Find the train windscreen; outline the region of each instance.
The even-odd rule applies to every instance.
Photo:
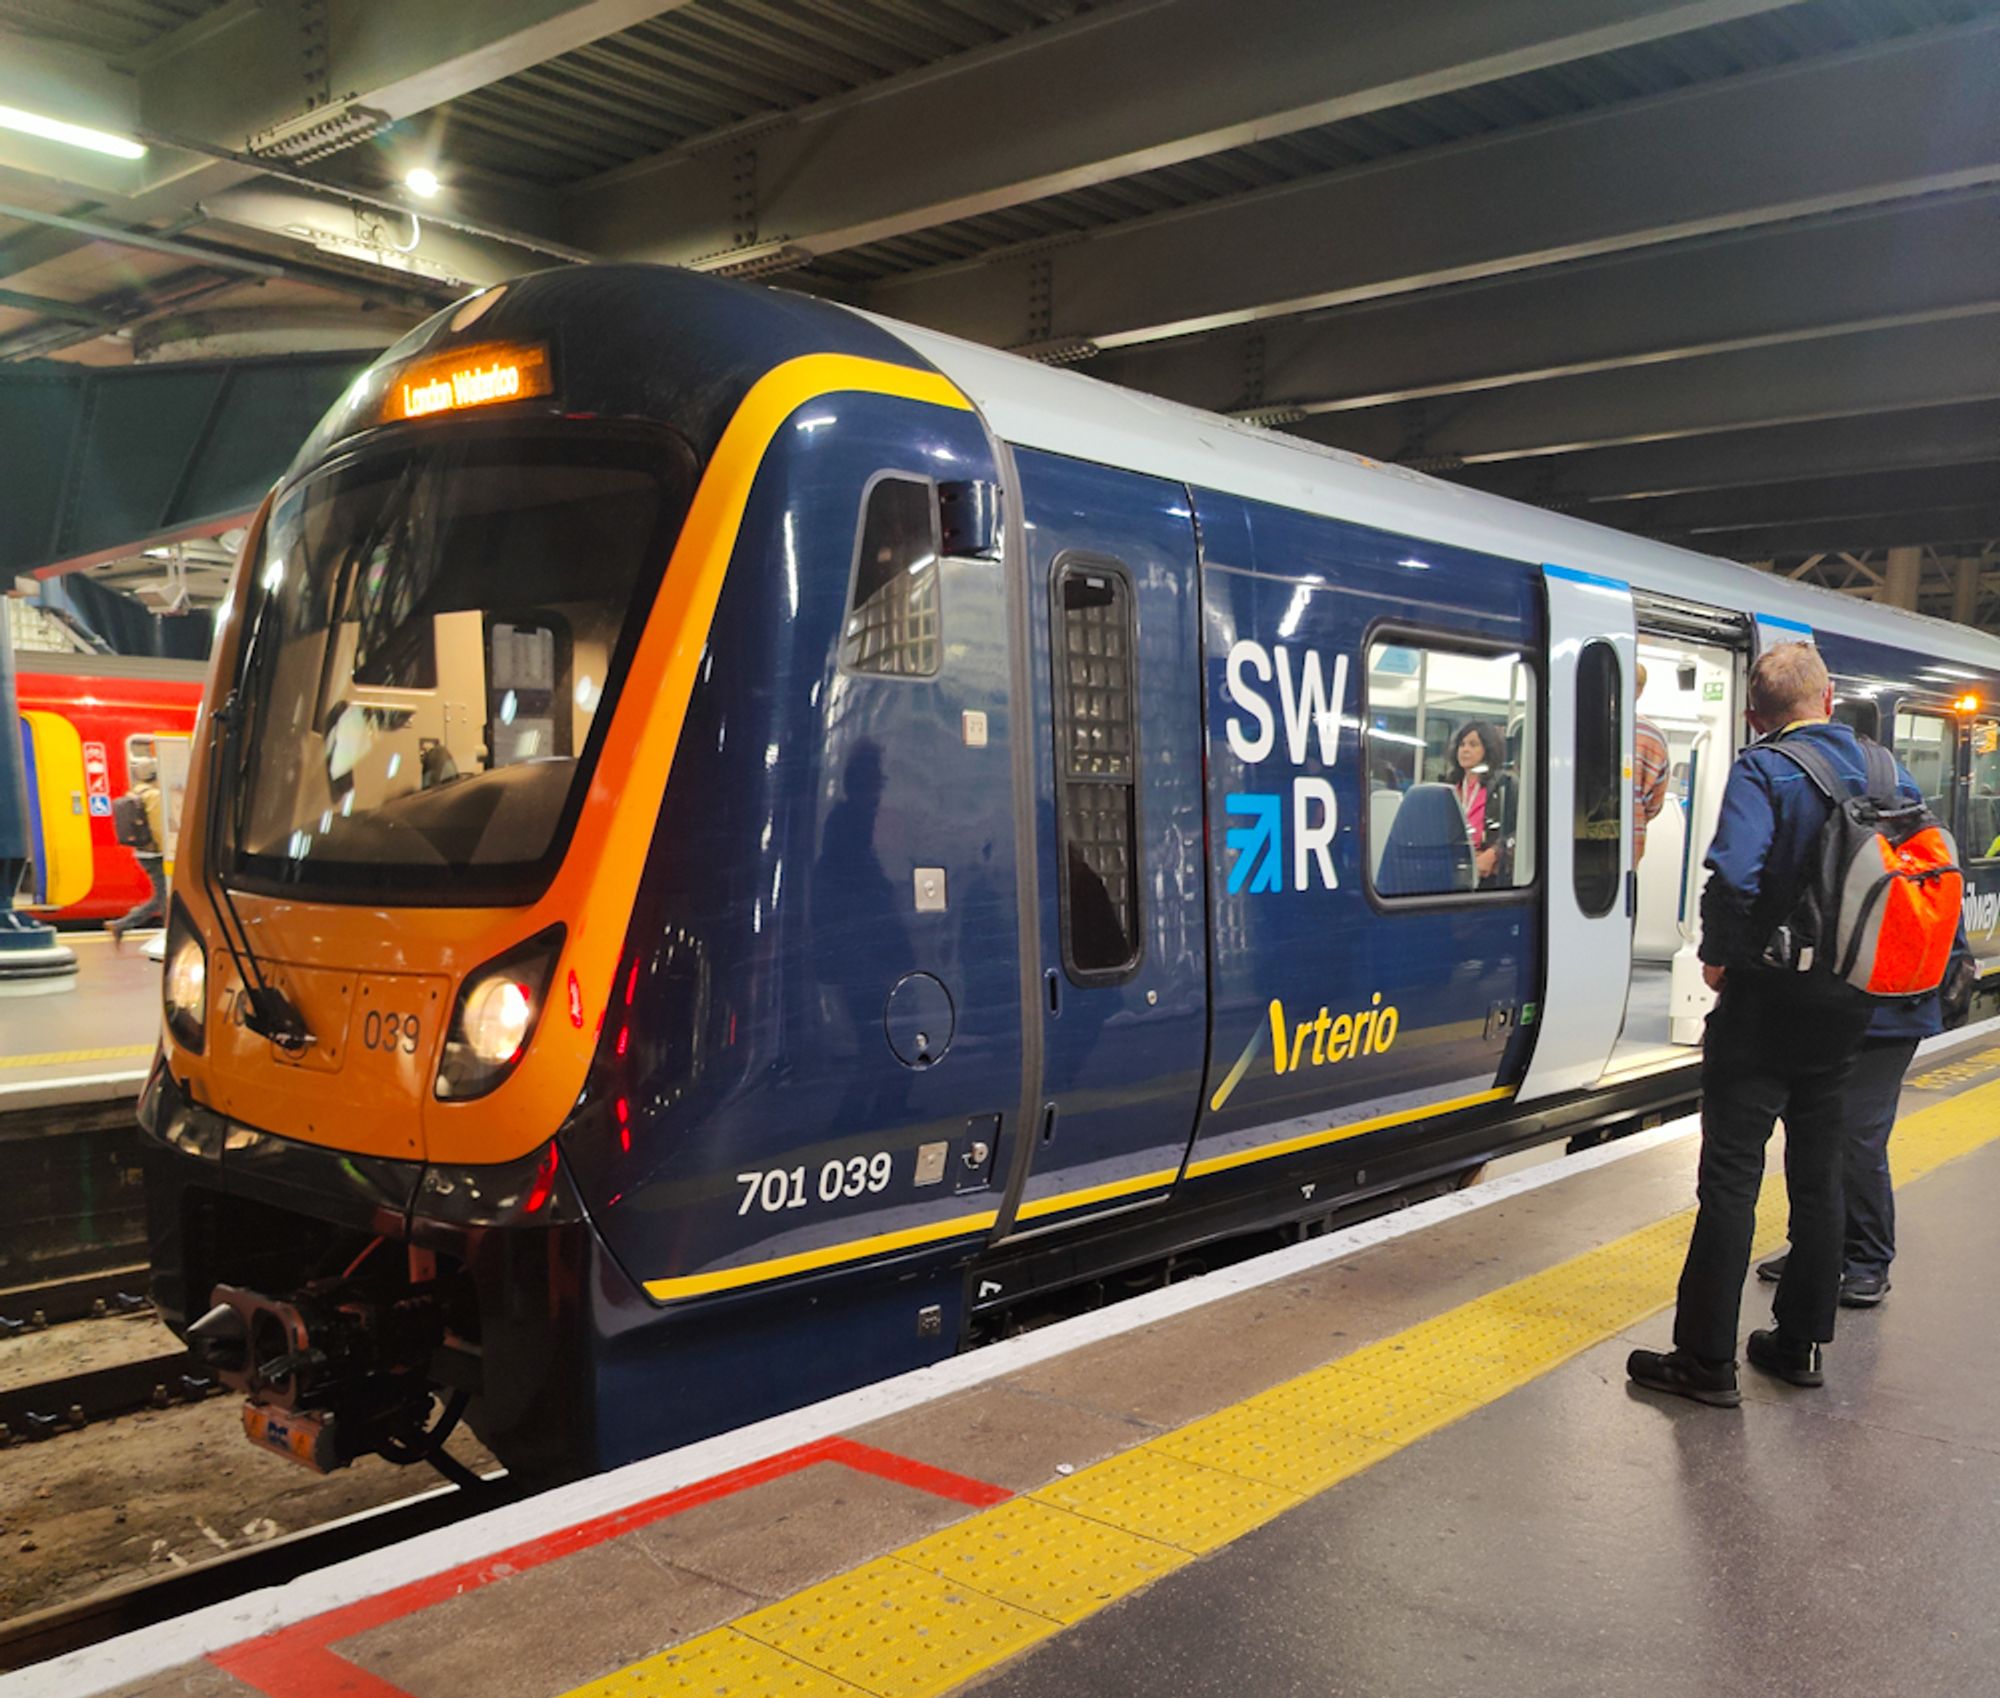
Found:
[[[428,433],[327,467],[285,492],[270,516],[251,594],[239,692],[245,715],[231,811],[237,879],[298,892],[422,901],[527,901],[546,883],[575,819],[624,674],[692,490],[692,461],[678,445],[581,429],[541,433],[517,430]]]

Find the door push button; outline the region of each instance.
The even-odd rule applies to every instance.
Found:
[[[954,1189],[959,1194],[985,1189],[991,1184],[1001,1124],[1000,1115],[969,1116],[956,1171]]]
[[[946,874],[943,868],[917,867],[913,876],[915,911],[919,913],[945,912],[947,908]]]

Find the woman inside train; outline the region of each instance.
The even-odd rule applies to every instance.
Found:
[[[1457,770],[1451,781],[1465,819],[1473,850],[1475,872],[1479,888],[1505,887],[1511,883],[1510,855],[1513,836],[1514,783],[1505,769],[1507,746],[1504,738],[1489,721],[1471,720],[1459,728],[1452,745]]]

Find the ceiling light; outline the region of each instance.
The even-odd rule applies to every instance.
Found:
[[[418,167],[409,171],[404,179],[406,187],[419,197],[428,198],[435,196],[438,192],[441,183],[435,173],[428,168]]]
[[[142,158],[148,151],[144,145],[124,137],[6,106],[0,104],[0,127],[112,156],[130,160]]]

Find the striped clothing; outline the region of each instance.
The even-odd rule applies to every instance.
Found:
[[[1666,739],[1659,729],[1640,717],[1634,724],[1634,834],[1633,857],[1635,865],[1644,856],[1648,826],[1665,804],[1670,758]]]

